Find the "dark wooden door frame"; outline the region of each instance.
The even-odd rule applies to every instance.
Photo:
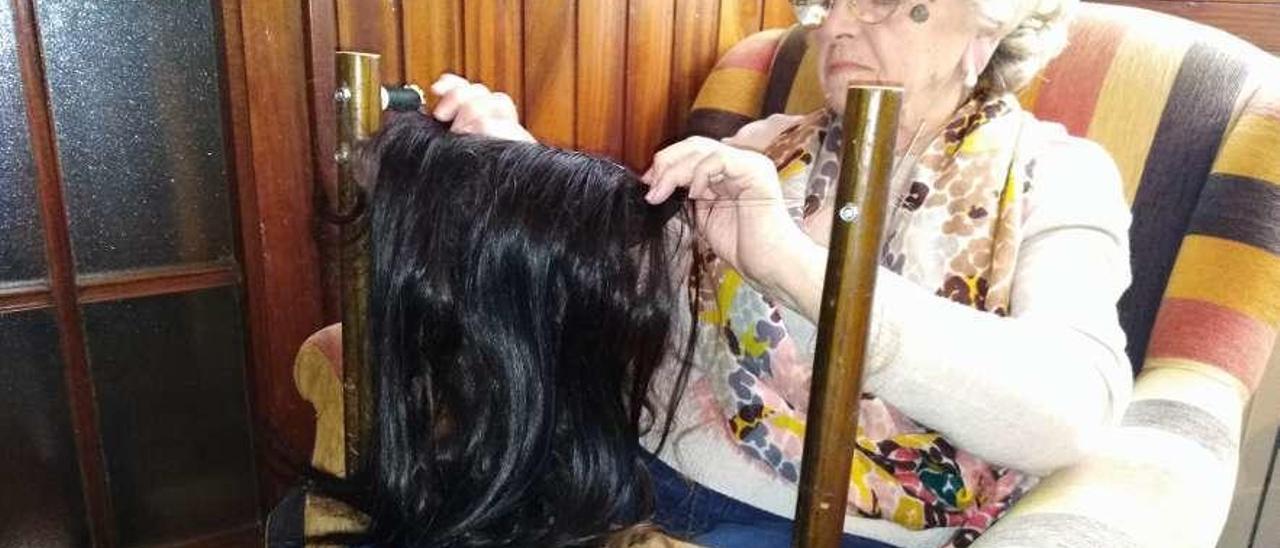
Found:
[[[246,298],[244,307],[249,334],[250,394],[263,509],[268,511],[308,463],[314,440],[314,412],[300,397],[293,383],[293,360],[302,342],[325,324],[322,254],[317,237],[321,228],[314,207],[316,171],[312,139],[312,98],[309,85],[307,16],[302,2],[223,0],[219,2],[223,31],[224,103],[229,150],[233,159],[233,179]]]

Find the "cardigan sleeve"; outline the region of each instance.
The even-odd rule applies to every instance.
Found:
[[[1065,137],[1037,159],[1039,176],[1028,199],[1023,241],[1015,271],[1009,317],[1000,317],[954,303],[883,268],[879,270],[865,390],[885,399],[914,420],[941,433],[958,446],[990,462],[1040,476],[1079,459],[1117,419],[1131,395],[1132,377],[1116,305],[1130,281],[1127,240],[1129,217],[1115,164],[1101,148],[1085,140]]]

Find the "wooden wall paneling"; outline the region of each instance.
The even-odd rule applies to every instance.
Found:
[[[637,172],[644,172],[650,164],[652,156],[668,137],[667,124],[670,105],[667,94],[670,87],[675,0],[646,0],[632,2],[629,7],[627,58],[627,79],[625,121],[625,149],[624,158],[627,165]]]
[[[1106,2],[1133,6],[1163,12],[1193,20],[1225,30],[1257,45],[1270,53],[1280,55],[1280,3],[1274,0],[1230,2],[1222,1],[1190,2],[1163,0],[1115,0]]]
[[[91,542],[96,545],[116,546],[117,532],[103,456],[96,397],[86,350],[81,310],[76,298],[76,275],[62,190],[61,170],[41,53],[34,0],[15,0],[14,5],[14,28],[25,102],[31,152],[34,165],[50,287],[59,334],[59,342],[74,442]]]
[[[402,0],[404,65],[406,82],[417,84],[425,90],[444,72],[459,74],[464,73],[463,9],[462,0]],[[434,98],[428,93],[428,104],[434,105]]]
[[[763,0],[720,0],[720,21],[717,57],[746,37],[761,30],[763,11]]]
[[[764,5],[762,27],[763,29],[784,28],[789,27],[795,24],[795,14],[789,0],[765,0]]]
[[[381,53],[383,48],[383,31],[380,11],[382,0],[335,0],[337,19],[336,29],[339,48],[346,50]]]
[[[524,64],[523,47],[523,4],[521,0],[466,0],[463,12],[464,20],[464,58],[466,75],[470,80],[480,82],[494,90],[506,93],[513,98],[522,113]]]
[[[337,16],[338,46],[340,50],[379,53],[381,57],[379,67],[383,84],[396,85],[404,81],[404,71],[402,51],[402,35],[401,0],[336,0]]]
[[[577,39],[577,0],[538,0],[524,2],[524,104],[523,122],[539,141],[558,147],[571,148],[575,146],[576,112],[576,50],[579,46]],[[584,47],[595,47],[588,42]]]
[[[313,232],[317,224],[313,204],[314,177],[306,68],[307,46],[302,3],[244,1],[240,6],[240,24],[243,34],[243,96],[237,91],[230,102],[233,119],[239,120],[233,132],[238,154],[247,154],[247,169],[238,171],[237,191],[241,238],[246,257],[244,261],[248,325],[252,336],[251,395],[255,416],[255,445],[261,455],[282,459],[284,464],[306,463],[314,440],[314,415],[310,406],[299,396],[293,384],[292,363],[299,346],[323,323],[320,257]]]
[[[624,156],[624,117],[626,92],[628,9],[628,0],[578,0],[578,46],[576,53],[576,149],[621,160]]]
[[[336,211],[338,202],[337,177],[337,165],[334,156],[337,141],[336,128],[336,106],[333,99],[336,86],[334,53],[337,49],[337,29],[335,0],[306,0],[307,22],[306,28],[307,46],[307,59],[306,64],[309,99],[309,110],[313,126],[311,142],[313,167],[316,187],[315,207]],[[323,316],[325,325],[341,321],[340,244],[340,234],[337,226],[329,223],[321,223],[316,230],[322,258]]]
[[[703,82],[717,60],[719,29],[719,3],[702,0],[677,0],[676,7],[668,128],[672,136],[683,137],[690,110]]]
[[[403,31],[402,0],[381,0],[379,4],[381,25],[384,38],[380,68],[383,83],[390,85],[402,85],[405,81],[405,74],[403,54]]]

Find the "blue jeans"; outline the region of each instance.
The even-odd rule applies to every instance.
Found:
[[[793,522],[734,499],[687,479],[652,455],[646,455],[646,463],[654,485],[655,521],[667,532],[710,548],[790,548]],[[895,548],[890,545],[873,540],[845,534],[840,548]]]

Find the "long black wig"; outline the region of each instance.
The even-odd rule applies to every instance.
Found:
[[[370,307],[371,356],[376,368],[376,416],[369,464],[351,479],[360,486],[356,505],[371,519],[361,541],[374,545],[440,547],[599,545],[645,520],[652,506],[638,438],[650,427],[668,431],[671,423],[651,425],[655,404],[673,416],[689,367],[694,332],[679,318],[695,305],[679,247],[684,238],[671,218],[688,217],[680,201],[654,207],[643,200],[645,189],[631,172],[607,160],[539,145],[453,134],[431,118],[415,114],[395,117],[364,149],[372,257]],[[668,398],[651,398],[651,380],[665,362],[676,371],[677,387]]]

